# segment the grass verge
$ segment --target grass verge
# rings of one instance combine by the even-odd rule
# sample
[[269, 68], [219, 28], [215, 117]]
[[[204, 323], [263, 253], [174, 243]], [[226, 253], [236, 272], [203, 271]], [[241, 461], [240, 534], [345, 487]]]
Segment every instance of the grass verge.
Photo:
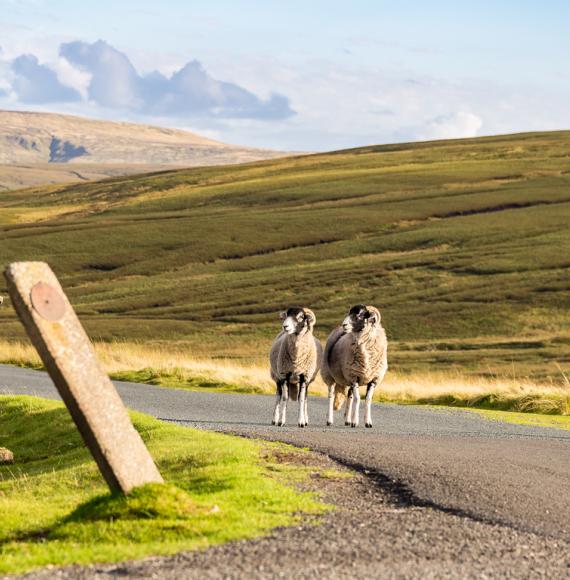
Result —
[[464, 410], [476, 413], [489, 420], [505, 422], [514, 424], [563, 429], [570, 430], [570, 416], [561, 416], [542, 414], [536, 414], [509, 412], [480, 409], [464, 409]]
[[111, 562], [202, 548], [229, 541], [262, 535], [273, 527], [293, 524], [304, 514], [316, 514], [328, 509], [314, 494], [300, 491], [293, 484], [306, 477], [311, 468], [295, 463], [295, 457], [303, 452], [283, 445], [249, 440], [167, 424], [140, 413], [132, 413], [133, 422], [157, 462], [166, 484], [142, 486], [127, 497], [110, 494], [63, 404], [27, 396], [0, 396], [0, 442], [14, 452], [15, 464], [0, 467], [0, 574], [21, 573], [40, 566]]
[[[482, 377], [456, 372], [420, 372], [409, 374], [401, 374], [390, 371], [375, 396], [376, 402], [389, 402], [411, 404], [428, 404], [491, 409], [507, 411], [556, 415], [570, 415], [570, 381], [560, 367], [558, 381], [540, 383], [525, 377], [519, 378], [515, 375]], [[104, 368], [113, 379], [184, 389], [246, 393], [274, 393], [274, 385], [270, 379], [267, 367], [260, 365], [244, 365], [231, 360], [196, 359], [188, 356], [184, 351], [133, 343], [96, 343], [95, 348]], [[41, 361], [32, 346], [21, 342], [0, 341], [0, 362], [33, 368], [42, 368]], [[326, 395], [326, 386], [319, 379], [310, 387], [311, 394]]]

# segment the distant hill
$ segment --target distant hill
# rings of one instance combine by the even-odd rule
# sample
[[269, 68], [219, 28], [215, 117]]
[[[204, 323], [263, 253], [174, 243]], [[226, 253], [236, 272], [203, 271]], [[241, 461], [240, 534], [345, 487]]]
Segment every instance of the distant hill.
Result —
[[145, 172], [167, 167], [181, 167], [240, 163], [284, 156], [282, 152], [229, 145], [185, 131], [128, 123], [118, 123], [50, 113], [0, 111], [0, 190], [41, 184], [95, 179], [115, 175]]
[[[189, 169], [62, 187], [0, 194], [0, 265], [16, 260], [47, 260], [53, 265], [93, 337], [180, 343], [190, 355], [265, 361], [267, 350], [280, 325], [278, 314], [286, 305], [310, 305], [317, 314], [316, 334], [323, 339], [355, 302], [380, 306], [390, 341], [391, 370], [466, 370], [481, 374], [505, 373], [514, 378], [529, 374], [558, 382], [570, 374], [570, 132], [554, 132], [372, 147], [226, 167]], [[7, 303], [0, 311], [0, 337], [23, 336]]]

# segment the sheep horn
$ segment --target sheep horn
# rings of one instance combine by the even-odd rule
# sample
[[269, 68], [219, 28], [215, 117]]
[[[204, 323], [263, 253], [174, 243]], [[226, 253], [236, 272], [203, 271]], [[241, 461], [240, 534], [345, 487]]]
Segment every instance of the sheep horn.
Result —
[[373, 323], [376, 324], [380, 323], [381, 319], [381, 315], [379, 309], [373, 306], [366, 306], [367, 310], [373, 315], [374, 319]]
[[308, 308], [304, 308], [303, 310], [305, 315], [308, 319], [309, 323], [309, 327], [312, 329], [316, 322], [316, 317], [313, 311]]

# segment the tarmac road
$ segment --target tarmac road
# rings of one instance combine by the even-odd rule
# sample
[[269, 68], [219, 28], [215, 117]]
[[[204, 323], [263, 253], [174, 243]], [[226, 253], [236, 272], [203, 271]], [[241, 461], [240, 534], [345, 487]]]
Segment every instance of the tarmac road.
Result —
[[[279, 428], [270, 426], [274, 398], [265, 396], [202, 393], [168, 389], [130, 383], [117, 383], [118, 389], [127, 406], [163, 419], [189, 426], [284, 441], [316, 450], [367, 475], [394, 504], [438, 515], [437, 524], [441, 529], [442, 551], [445, 535], [458, 520], [464, 525], [475, 526], [481, 547], [472, 563], [474, 576], [505, 572], [504, 568], [476, 567], [486, 553], [492, 555], [498, 531], [503, 533], [502, 546], [510, 555], [537, 541], [536, 561], [531, 568], [509, 568], [517, 577], [547, 574], [551, 577], [569, 577], [570, 571], [570, 431], [507, 424], [488, 420], [467, 412], [394, 405], [376, 405], [373, 410], [374, 429], [351, 429], [344, 426], [339, 412], [334, 427], [325, 427], [326, 399], [311, 398], [309, 404], [309, 427], [301, 430], [294, 425]], [[48, 376], [43, 373], [0, 365], [0, 393], [31, 394], [48, 398], [59, 398]], [[288, 418], [296, 423], [296, 403], [290, 403]], [[428, 566], [417, 577], [432, 577]], [[435, 543], [439, 532], [430, 531]], [[433, 577], [446, 576], [440, 569]]]

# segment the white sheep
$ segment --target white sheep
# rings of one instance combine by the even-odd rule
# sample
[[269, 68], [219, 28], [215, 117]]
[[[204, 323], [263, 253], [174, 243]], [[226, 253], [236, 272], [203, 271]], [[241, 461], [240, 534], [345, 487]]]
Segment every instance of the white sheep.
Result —
[[323, 360], [321, 375], [328, 388], [329, 403], [327, 421], [327, 425], [333, 425], [333, 411], [339, 409], [347, 396], [345, 419], [345, 424], [356, 428], [359, 423], [360, 385], [367, 385], [365, 419], [365, 427], [372, 428], [371, 405], [375, 387], [381, 383], [387, 370], [387, 338], [381, 323], [381, 316], [379, 310], [373, 306], [357, 305], [352, 307], [340, 327], [336, 328], [328, 337]]
[[282, 330], [276, 338], [271, 348], [270, 355], [271, 378], [276, 382], [276, 402], [272, 421], [273, 425], [282, 426], [286, 423], [287, 402], [289, 397], [295, 402], [298, 398], [299, 404], [298, 427], [305, 427], [308, 423], [307, 394], [308, 387], [315, 379], [319, 371], [322, 358], [322, 347], [318, 339], [313, 336], [313, 329], [316, 322], [315, 314], [309, 308], [292, 307], [281, 313]]

